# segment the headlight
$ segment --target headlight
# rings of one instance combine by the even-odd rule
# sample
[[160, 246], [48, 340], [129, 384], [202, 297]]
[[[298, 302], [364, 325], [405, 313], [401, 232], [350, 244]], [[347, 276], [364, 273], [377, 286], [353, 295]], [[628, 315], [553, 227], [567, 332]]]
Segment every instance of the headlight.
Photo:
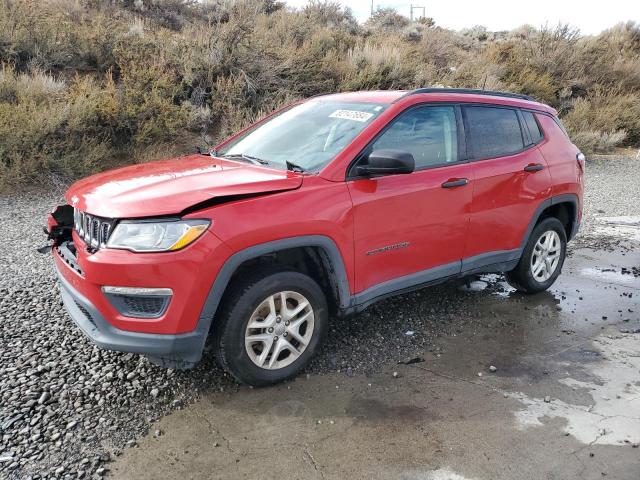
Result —
[[136, 252], [150, 252], [173, 251], [178, 250], [192, 243], [204, 233], [210, 224], [209, 220], [171, 220], [165, 221], [159, 220], [157, 221], [123, 221], [119, 222], [110, 236], [106, 246], [115, 249], [126, 249]]

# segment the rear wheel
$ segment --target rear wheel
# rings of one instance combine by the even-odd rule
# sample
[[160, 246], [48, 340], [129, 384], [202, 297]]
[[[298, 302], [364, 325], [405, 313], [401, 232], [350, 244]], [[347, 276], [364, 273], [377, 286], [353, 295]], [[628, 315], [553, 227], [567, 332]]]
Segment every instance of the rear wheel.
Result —
[[245, 280], [237, 282], [232, 286], [222, 311], [214, 326], [214, 346], [217, 358], [222, 367], [242, 383], [257, 386], [278, 382], [294, 376], [306, 366], [323, 339], [328, 321], [328, 311], [324, 294], [316, 282], [305, 274], [288, 271], [265, 271]]
[[554, 283], [561, 271], [566, 254], [567, 237], [564, 227], [556, 217], [550, 217], [543, 220], [535, 227], [523, 252], [521, 259], [514, 270], [506, 274], [508, 282], [515, 288], [526, 293], [534, 293], [546, 290]]

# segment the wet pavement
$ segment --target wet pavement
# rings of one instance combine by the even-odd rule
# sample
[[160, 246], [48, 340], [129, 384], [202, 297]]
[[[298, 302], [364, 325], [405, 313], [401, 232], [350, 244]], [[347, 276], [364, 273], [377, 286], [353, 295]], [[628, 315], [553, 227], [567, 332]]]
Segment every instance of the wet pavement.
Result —
[[108, 466], [112, 478], [301, 478], [338, 479], [348, 478], [449, 479], [640, 479], [640, 420], [640, 220], [636, 217], [599, 218], [595, 237], [572, 245], [561, 276], [550, 291], [528, 297], [515, 292], [497, 275], [480, 276], [467, 286], [452, 283], [439, 287], [438, 294], [461, 304], [459, 309], [477, 320], [473, 322], [452, 320], [451, 334], [439, 337], [404, 365], [389, 361], [371, 375], [338, 373], [303, 375], [291, 382], [263, 389], [242, 388], [232, 392], [206, 393], [199, 401], [169, 415], [152, 425], [149, 434]]

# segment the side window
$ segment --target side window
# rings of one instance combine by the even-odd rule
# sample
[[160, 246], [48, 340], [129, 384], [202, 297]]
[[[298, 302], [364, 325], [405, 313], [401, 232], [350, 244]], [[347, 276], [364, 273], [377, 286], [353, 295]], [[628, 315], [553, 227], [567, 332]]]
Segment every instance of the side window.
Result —
[[370, 146], [370, 151], [381, 149], [395, 149], [408, 151], [413, 155], [417, 169], [425, 167], [458, 161], [457, 144], [457, 131], [454, 107], [450, 106], [425, 106], [412, 109], [400, 115]]
[[523, 138], [516, 110], [505, 108], [482, 106], [467, 106], [463, 108], [466, 117], [468, 130], [466, 133], [471, 152], [475, 159], [491, 158], [509, 155], [524, 149]]
[[529, 111], [522, 111], [522, 115], [530, 133], [531, 139], [532, 144], [536, 144], [542, 140], [543, 136], [539, 126], [535, 118], [533, 113]]

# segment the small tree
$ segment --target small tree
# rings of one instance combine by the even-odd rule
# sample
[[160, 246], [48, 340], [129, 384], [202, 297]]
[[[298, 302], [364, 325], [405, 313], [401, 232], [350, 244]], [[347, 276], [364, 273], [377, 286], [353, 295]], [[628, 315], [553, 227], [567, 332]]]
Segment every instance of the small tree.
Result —
[[378, 8], [368, 20], [365, 24], [368, 27], [372, 29], [386, 29], [396, 31], [398, 31], [405, 27], [409, 24], [409, 19], [399, 13], [393, 8]]

